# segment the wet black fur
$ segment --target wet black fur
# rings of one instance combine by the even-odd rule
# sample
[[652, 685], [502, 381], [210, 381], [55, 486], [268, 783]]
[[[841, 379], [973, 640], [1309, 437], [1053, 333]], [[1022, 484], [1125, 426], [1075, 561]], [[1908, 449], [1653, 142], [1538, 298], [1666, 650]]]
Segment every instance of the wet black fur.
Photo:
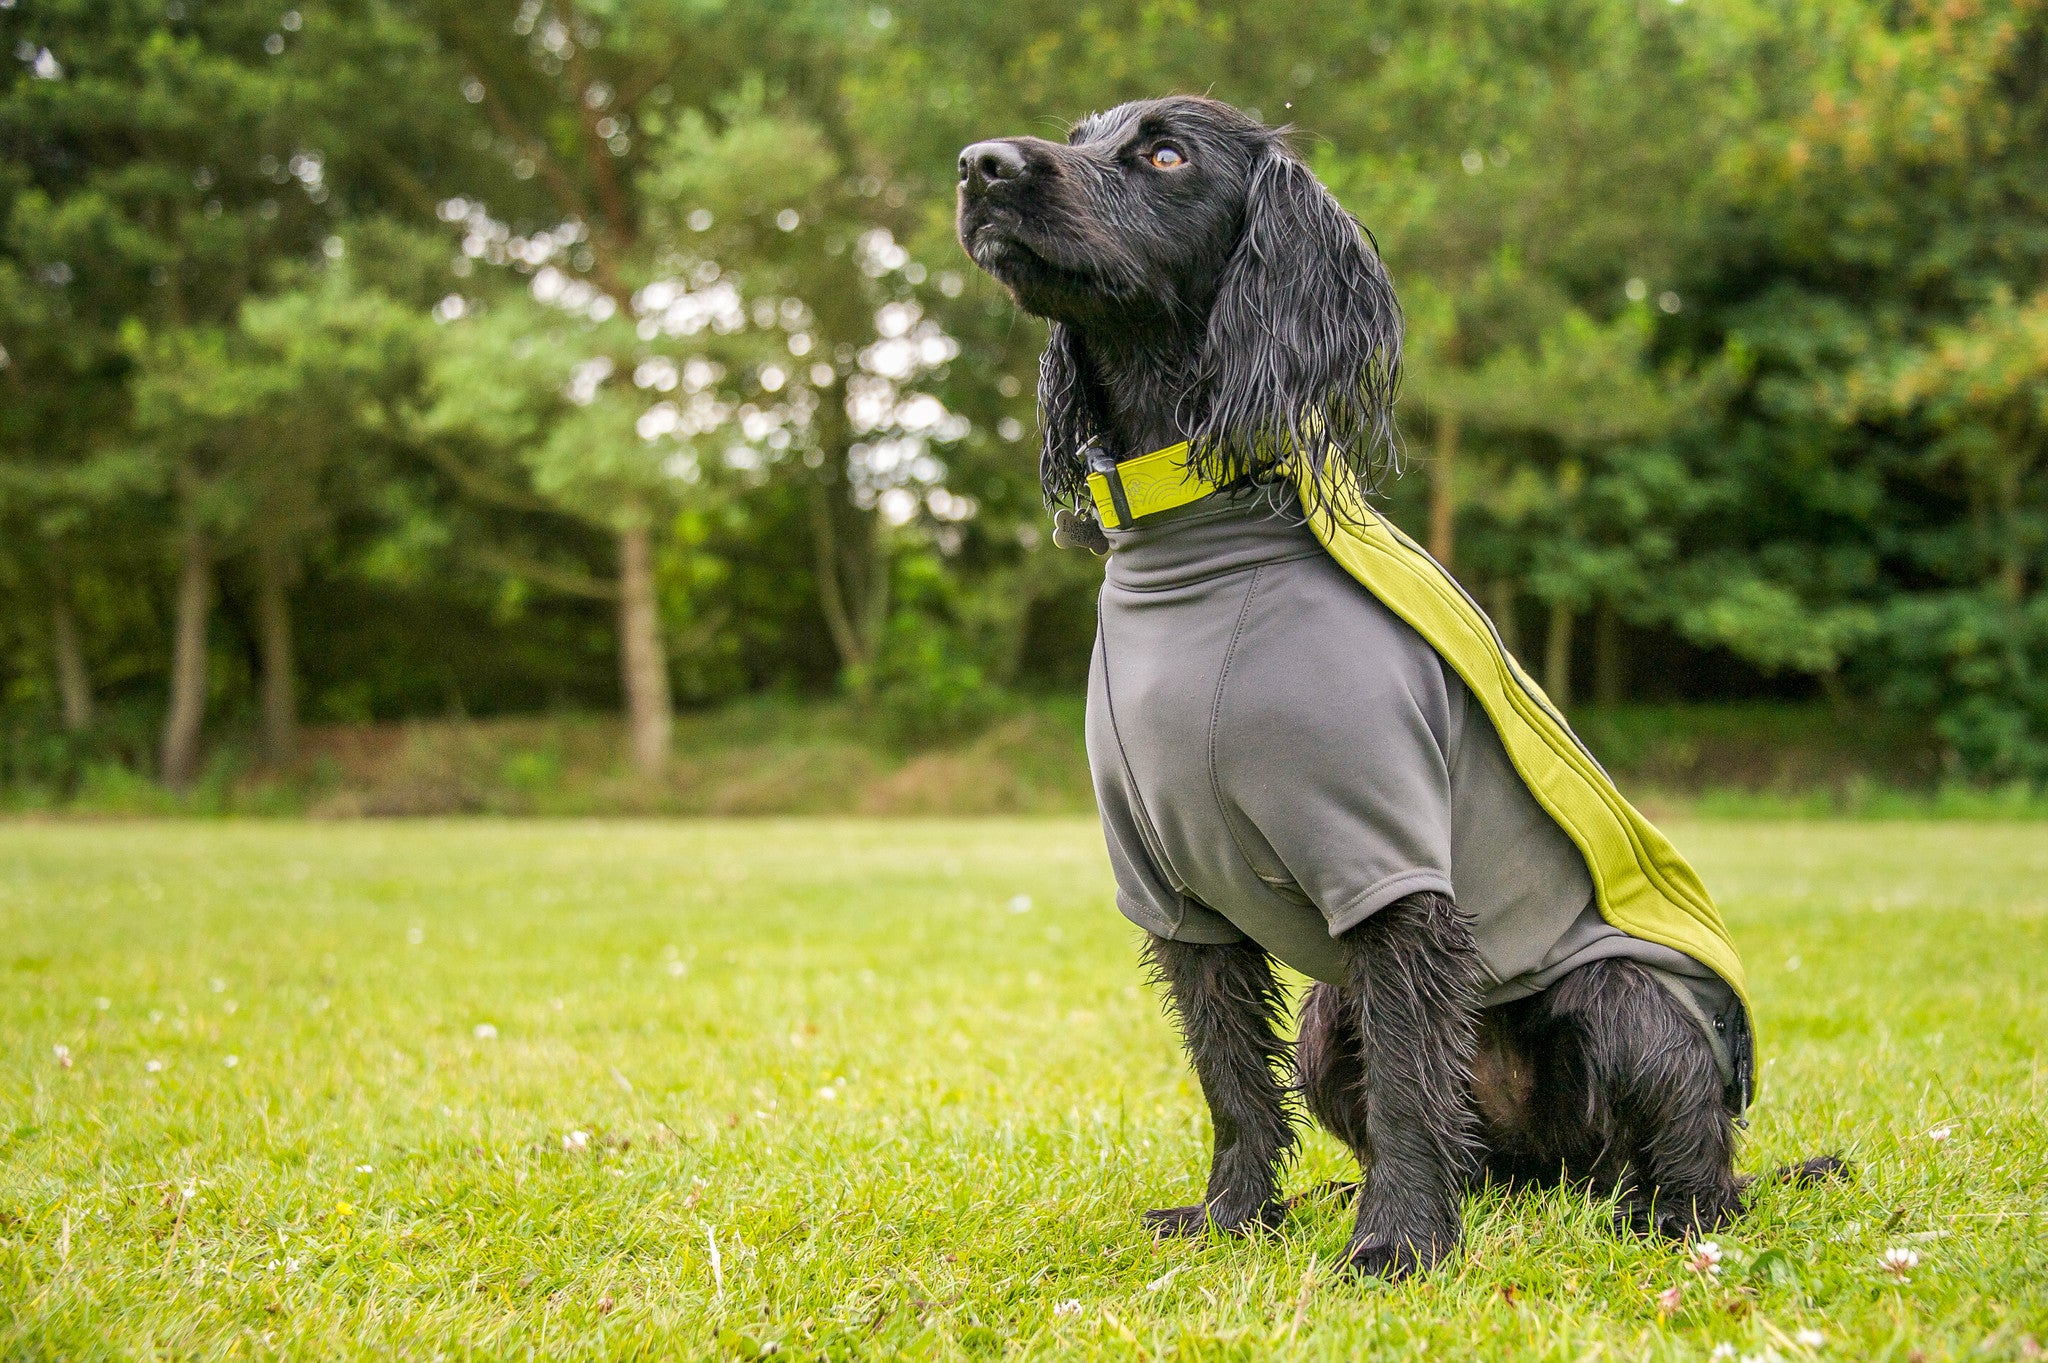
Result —
[[[1188, 439], [1196, 469], [1225, 486], [1271, 474], [1302, 458], [1319, 471], [1333, 462], [1360, 491], [1376, 487], [1398, 458], [1393, 415], [1402, 332], [1399, 304], [1369, 237], [1288, 147], [1283, 135], [1214, 100], [1177, 98], [1128, 104], [1081, 121], [1065, 145], [1027, 136], [1000, 143], [1024, 158], [1024, 174], [992, 181], [964, 156], [958, 232], [967, 251], [1026, 309], [1053, 322], [1040, 373], [1043, 489], [1052, 505], [1085, 506], [1085, 449], [1092, 444], [1120, 460]], [[1146, 159], [1164, 141], [1188, 158], [1181, 168], [1160, 171]]]
[[[1203, 1203], [1145, 1214], [1160, 1234], [1272, 1227], [1285, 1211], [1278, 1190], [1301, 1106], [1357, 1153], [1365, 1175], [1347, 1261], [1360, 1271], [1394, 1278], [1429, 1266], [1456, 1247], [1463, 1193], [1482, 1178], [1533, 1185], [1567, 1180], [1616, 1198], [1620, 1221], [1641, 1231], [1677, 1236], [1718, 1226], [1738, 1211], [1742, 1185], [1733, 1172], [1734, 1113], [1702, 1028], [1648, 972], [1627, 961], [1588, 964], [1537, 996], [1482, 1010], [1482, 967], [1466, 920], [1448, 898], [1426, 893], [1396, 901], [1345, 935], [1347, 980], [1310, 990], [1294, 1045], [1284, 1039], [1284, 1001], [1266, 952], [1252, 942], [1221, 946], [1150, 939], [1146, 956], [1179, 1025], [1212, 1114], [1215, 1150]], [[1273, 131], [1212, 100], [1178, 98], [1129, 104], [1082, 121], [1065, 146], [1031, 137], [977, 144], [963, 152], [958, 232], [967, 251], [1028, 310], [1053, 321], [1040, 384], [1045, 496], [1058, 507], [1083, 503], [1088, 446], [1122, 459], [1188, 439], [1202, 471], [1223, 482], [1273, 476], [1294, 458], [1337, 467], [1363, 492], [1392, 467], [1401, 317], [1389, 281], [1368, 238]], [[1796, 1179], [1827, 1177], [1842, 1166], [1824, 1158], [1780, 1173]], [[1149, 158], [1164, 143], [1186, 156], [1186, 165], [1161, 170]]]
[[1189, 1052], [1212, 1114], [1213, 1142], [1211, 1174], [1202, 1204], [1147, 1212], [1145, 1222], [1164, 1234], [1202, 1231], [1210, 1222], [1227, 1231], [1278, 1225], [1283, 1209], [1278, 1192], [1278, 1175], [1296, 1145], [1288, 1045], [1274, 1030], [1286, 1002], [1267, 953], [1251, 942], [1198, 949], [1155, 937], [1148, 939], [1146, 957], [1152, 980], [1163, 992]]

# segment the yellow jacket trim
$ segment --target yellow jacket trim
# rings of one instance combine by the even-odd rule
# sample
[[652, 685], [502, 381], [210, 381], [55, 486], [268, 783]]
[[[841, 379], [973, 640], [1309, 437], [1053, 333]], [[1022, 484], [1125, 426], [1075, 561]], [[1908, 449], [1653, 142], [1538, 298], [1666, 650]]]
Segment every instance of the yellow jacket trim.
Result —
[[1755, 1030], [1744, 968], [1725, 924], [1699, 877], [1666, 837], [1623, 797], [1538, 686], [1504, 649], [1490, 621], [1449, 574], [1419, 546], [1334, 477], [1313, 489], [1305, 472], [1295, 475], [1306, 506], [1319, 508], [1309, 519], [1313, 531], [1337, 563], [1412, 627], [1451, 665], [1482, 705], [1528, 790], [1580, 850], [1594, 882], [1598, 907], [1605, 921], [1636, 937], [1681, 951], [1716, 972], [1741, 998]]

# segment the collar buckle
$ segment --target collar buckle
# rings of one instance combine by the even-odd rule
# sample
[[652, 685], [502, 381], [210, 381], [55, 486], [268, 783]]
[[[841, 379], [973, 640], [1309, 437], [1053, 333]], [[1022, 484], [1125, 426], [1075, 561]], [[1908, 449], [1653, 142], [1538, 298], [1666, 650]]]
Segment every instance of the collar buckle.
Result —
[[1115, 458], [1091, 443], [1087, 448], [1086, 461], [1091, 476], [1100, 476], [1110, 497], [1110, 505], [1107, 509], [1100, 505], [1102, 499], [1097, 495], [1098, 511], [1114, 511], [1115, 523], [1110, 525], [1106, 516], [1104, 521], [1108, 528], [1127, 529], [1135, 520], [1123, 478]]

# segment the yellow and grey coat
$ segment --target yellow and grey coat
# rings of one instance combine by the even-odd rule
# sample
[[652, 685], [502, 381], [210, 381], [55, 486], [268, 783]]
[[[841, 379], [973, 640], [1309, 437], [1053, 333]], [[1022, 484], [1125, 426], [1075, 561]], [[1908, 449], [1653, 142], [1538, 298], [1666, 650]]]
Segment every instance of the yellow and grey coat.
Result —
[[1705, 1027], [1738, 1103], [1747, 1101], [1753, 1067], [1745, 975], [1727, 930], [1700, 880], [1667, 839], [1626, 801], [1453, 578], [1373, 509], [1341, 488], [1268, 486], [1222, 495], [1190, 474], [1182, 445], [1093, 474], [1089, 485], [1112, 548], [1090, 685], [1089, 748], [1123, 912], [1149, 930], [1182, 940], [1226, 941], [1248, 936], [1308, 975], [1331, 979], [1338, 959], [1331, 939], [1402, 894], [1437, 889], [1473, 917], [1493, 1003], [1531, 992], [1592, 959], [1623, 954], [1653, 970]]

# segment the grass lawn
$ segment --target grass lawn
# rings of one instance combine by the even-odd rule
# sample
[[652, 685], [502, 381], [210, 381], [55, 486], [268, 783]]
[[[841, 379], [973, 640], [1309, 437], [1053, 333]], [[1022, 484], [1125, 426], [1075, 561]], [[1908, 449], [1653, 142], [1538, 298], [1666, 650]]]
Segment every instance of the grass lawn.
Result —
[[[1075, 1355], [1196, 1357], [1685, 1358], [2035, 1358], [2048, 1338], [2048, 835], [2040, 824], [1692, 823], [1672, 830], [1719, 895], [1751, 966], [1768, 1069], [1741, 1162], [1750, 1170], [1821, 1150], [1848, 1152], [1860, 1171], [1849, 1186], [1764, 1190], [1709, 1277], [1678, 1248], [1616, 1238], [1582, 1195], [1485, 1195], [1469, 1201], [1464, 1255], [1424, 1281], [1396, 1287], [1335, 1276], [1348, 1209], [1311, 1203], [1269, 1238], [1153, 1245], [1138, 1231], [1137, 1210], [1197, 1199], [1205, 1167], [1206, 1113], [1136, 968], [1092, 822], [794, 822], [0, 825], [0, 1357], [331, 1356]], [[1337, 1146], [1318, 1134], [1288, 1179], [1292, 1189], [1349, 1174]], [[1881, 1266], [1894, 1247], [1919, 1256], [1902, 1275]]]

